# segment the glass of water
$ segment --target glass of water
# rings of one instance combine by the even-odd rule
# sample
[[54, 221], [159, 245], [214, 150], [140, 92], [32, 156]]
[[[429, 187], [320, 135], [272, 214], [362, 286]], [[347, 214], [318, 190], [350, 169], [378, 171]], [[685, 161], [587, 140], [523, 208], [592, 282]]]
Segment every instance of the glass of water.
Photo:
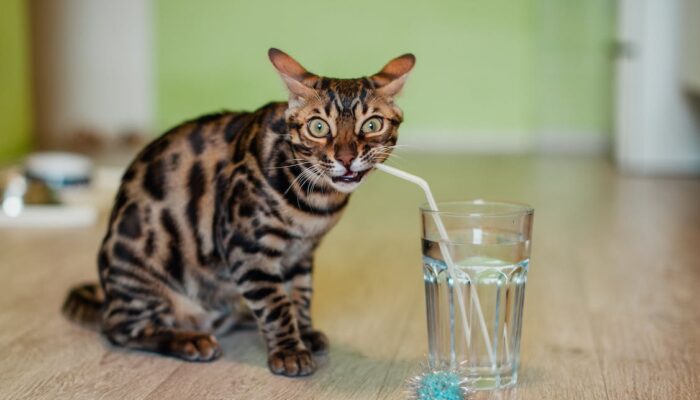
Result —
[[[529, 262], [534, 209], [521, 204], [477, 200], [462, 202], [438, 203], [438, 212], [430, 210], [428, 206], [421, 207], [422, 231], [422, 247], [429, 343], [429, 363], [431, 368], [457, 370], [465, 377], [469, 386], [475, 389], [499, 389], [517, 383], [524, 294]], [[440, 222], [445, 227], [441, 236]]]

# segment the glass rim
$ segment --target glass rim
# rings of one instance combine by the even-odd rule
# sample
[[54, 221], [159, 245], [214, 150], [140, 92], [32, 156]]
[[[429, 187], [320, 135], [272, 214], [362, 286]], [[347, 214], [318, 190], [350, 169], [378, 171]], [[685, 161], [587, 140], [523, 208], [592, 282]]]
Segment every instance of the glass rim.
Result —
[[427, 202], [420, 205], [418, 210], [423, 214], [436, 214], [441, 216], [471, 218], [481, 218], [502, 217], [525, 216], [534, 214], [534, 208], [528, 204], [519, 202], [481, 199], [477, 199], [437, 202], [438, 209], [442, 209], [442, 206], [476, 205], [477, 206], [502, 206], [514, 208], [513, 210], [507, 211], [481, 212], [470, 212], [442, 211], [438, 211], [431, 209]]

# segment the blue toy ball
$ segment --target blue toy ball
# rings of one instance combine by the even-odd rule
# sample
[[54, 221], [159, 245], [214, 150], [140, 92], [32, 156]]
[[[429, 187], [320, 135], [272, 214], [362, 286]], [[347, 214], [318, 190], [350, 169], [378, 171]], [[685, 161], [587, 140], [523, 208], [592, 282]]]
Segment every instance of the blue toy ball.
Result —
[[413, 378], [409, 381], [410, 393], [414, 400], [466, 400], [471, 392], [466, 386], [464, 381], [459, 374], [453, 371], [429, 371]]

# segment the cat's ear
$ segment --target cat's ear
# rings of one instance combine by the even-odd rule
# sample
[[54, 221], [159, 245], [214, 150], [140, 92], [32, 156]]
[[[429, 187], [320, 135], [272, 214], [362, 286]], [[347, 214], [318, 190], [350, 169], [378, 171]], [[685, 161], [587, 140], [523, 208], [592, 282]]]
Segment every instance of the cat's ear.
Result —
[[375, 74], [370, 77], [377, 89], [378, 94], [388, 97], [394, 97], [400, 92], [414, 65], [416, 60], [413, 54], [408, 53], [398, 57], [390, 61], [383, 67], [381, 71]]
[[303, 98], [308, 98], [316, 95], [313, 86], [319, 77], [309, 72], [300, 64], [289, 55], [275, 48], [270, 48], [268, 52], [269, 59], [280, 75], [292, 95]]

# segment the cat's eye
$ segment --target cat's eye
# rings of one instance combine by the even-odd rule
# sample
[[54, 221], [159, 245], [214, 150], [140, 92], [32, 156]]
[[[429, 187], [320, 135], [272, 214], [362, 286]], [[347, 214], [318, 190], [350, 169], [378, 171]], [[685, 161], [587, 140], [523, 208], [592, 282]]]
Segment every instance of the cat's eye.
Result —
[[382, 119], [378, 117], [373, 117], [364, 122], [361, 129], [361, 133], [368, 134], [378, 132], [382, 129]]
[[314, 118], [309, 121], [307, 125], [309, 133], [313, 136], [317, 138], [322, 138], [327, 136], [330, 130], [329, 125], [323, 120], [319, 118]]

